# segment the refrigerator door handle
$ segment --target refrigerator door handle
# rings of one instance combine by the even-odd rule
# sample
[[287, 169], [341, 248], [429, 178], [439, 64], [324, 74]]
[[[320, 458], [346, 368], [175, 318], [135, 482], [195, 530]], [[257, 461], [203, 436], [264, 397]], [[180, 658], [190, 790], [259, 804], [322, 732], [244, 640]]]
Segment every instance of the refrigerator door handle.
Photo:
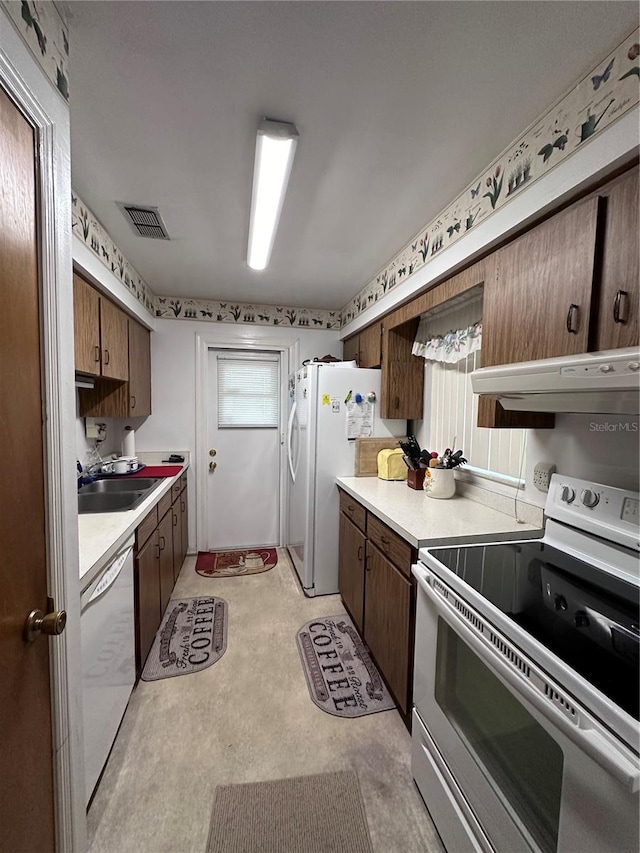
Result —
[[297, 406], [297, 403], [294, 400], [289, 417], [287, 431], [287, 458], [292, 481], [295, 483], [296, 475], [293, 465], [292, 454], [292, 436], [294, 419]]

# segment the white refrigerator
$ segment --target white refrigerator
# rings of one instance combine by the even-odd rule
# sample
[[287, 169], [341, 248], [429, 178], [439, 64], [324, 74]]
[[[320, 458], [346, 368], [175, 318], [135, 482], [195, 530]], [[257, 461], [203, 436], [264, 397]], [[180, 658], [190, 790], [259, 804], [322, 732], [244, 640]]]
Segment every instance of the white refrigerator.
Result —
[[[355, 440], [348, 438], [348, 432], [377, 437], [406, 435], [406, 420], [382, 420], [377, 415], [380, 399], [381, 371], [373, 369], [361, 369], [341, 363], [328, 364], [312, 363], [299, 369], [290, 382], [291, 404], [287, 427], [288, 483], [288, 524], [287, 547], [305, 594], [311, 596], [338, 593], [338, 550], [339, 504], [336, 476], [354, 476]], [[367, 402], [373, 392], [377, 400], [370, 408]], [[357, 395], [363, 399], [361, 404], [356, 403]]]

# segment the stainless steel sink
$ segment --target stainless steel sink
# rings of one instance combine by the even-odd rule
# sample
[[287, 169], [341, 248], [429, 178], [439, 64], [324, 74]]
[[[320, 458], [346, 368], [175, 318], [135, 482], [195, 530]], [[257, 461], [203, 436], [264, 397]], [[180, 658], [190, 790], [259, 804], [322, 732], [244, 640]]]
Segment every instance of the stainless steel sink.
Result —
[[98, 480], [84, 486], [80, 489], [79, 494], [108, 494], [139, 491], [149, 491], [153, 488], [160, 482], [162, 478], [136, 478], [132, 479], [108, 479]]
[[136, 478], [134, 479], [121, 479], [99, 480], [84, 486], [78, 491], [78, 514], [93, 513], [119, 512], [136, 509], [162, 480], [162, 478]]

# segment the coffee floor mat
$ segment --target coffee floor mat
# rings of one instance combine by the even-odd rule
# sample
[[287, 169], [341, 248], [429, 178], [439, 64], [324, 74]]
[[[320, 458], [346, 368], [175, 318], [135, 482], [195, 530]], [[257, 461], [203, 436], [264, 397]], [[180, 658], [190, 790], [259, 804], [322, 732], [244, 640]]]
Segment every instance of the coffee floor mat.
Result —
[[227, 601], [217, 597], [201, 597], [195, 598], [170, 600], [146, 661], [141, 677], [146, 682], [197, 672], [207, 668], [220, 659], [226, 650], [227, 640]]
[[354, 717], [393, 709], [395, 704], [382, 679], [371, 657], [368, 649], [349, 617], [345, 613], [337, 616], [320, 618], [305, 623], [297, 633], [297, 643], [311, 698], [316, 705], [328, 713], [344, 717]]
[[274, 568], [278, 561], [277, 548], [259, 548], [198, 552], [195, 569], [201, 575], [207, 577], [229, 577], [254, 574], [264, 572]]

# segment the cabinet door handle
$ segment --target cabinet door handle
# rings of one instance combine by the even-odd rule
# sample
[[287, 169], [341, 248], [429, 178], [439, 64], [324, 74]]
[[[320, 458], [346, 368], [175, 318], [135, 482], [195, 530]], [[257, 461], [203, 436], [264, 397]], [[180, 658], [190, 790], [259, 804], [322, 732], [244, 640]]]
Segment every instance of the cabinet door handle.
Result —
[[615, 323], [626, 323], [628, 319], [628, 292], [623, 290], [618, 290], [614, 299], [613, 316]]
[[381, 542], [385, 548], [385, 549], [389, 547], [390, 544], [390, 540], [384, 536], [381, 536]]
[[105, 365], [108, 365], [110, 361], [109, 350], [107, 349], [105, 349]]
[[159, 545], [155, 545], [156, 553], [156, 559], [159, 559], [160, 557], [161, 549]]
[[184, 501], [181, 501], [181, 511], [184, 513], [186, 510], [186, 505]]
[[135, 395], [131, 395], [131, 408], [134, 409], [136, 405], [136, 399]]
[[100, 360], [100, 347], [97, 345], [95, 345], [94, 350], [94, 358], [95, 362], [99, 362]]
[[569, 307], [566, 320], [566, 328], [569, 333], [577, 334], [577, 324], [579, 308], [577, 304], [572, 303]]
[[358, 561], [362, 561], [364, 555], [363, 552], [363, 547], [361, 544], [359, 547], [358, 545], [357, 557]]
[[166, 545], [166, 541], [164, 536], [161, 536], [160, 539], [160, 551], [162, 551], [165, 549]]
[[172, 518], [174, 528], [176, 525], [177, 527], [177, 515], [174, 511], [174, 513], [172, 513]]
[[399, 396], [396, 396], [395, 399], [395, 408], [397, 411], [400, 407], [400, 400]]

